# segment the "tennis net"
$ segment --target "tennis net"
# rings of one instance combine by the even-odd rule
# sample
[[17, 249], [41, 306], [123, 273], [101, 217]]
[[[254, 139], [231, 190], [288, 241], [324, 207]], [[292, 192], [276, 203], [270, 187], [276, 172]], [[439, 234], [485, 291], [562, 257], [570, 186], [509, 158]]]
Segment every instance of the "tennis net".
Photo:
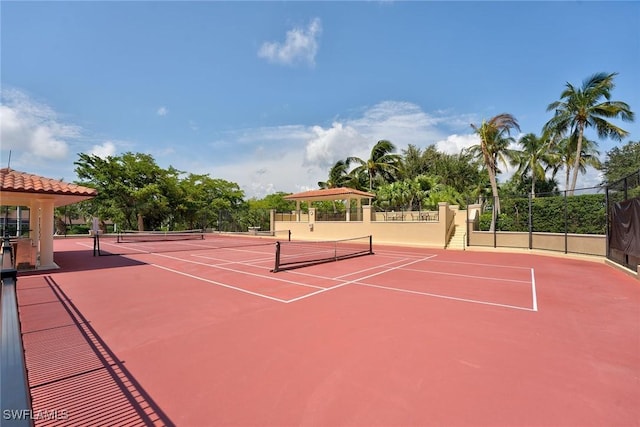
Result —
[[372, 236], [360, 237], [329, 241], [288, 241], [284, 242], [280, 241], [276, 242], [276, 256], [275, 265], [273, 272], [297, 268], [361, 256], [373, 254], [372, 240]]
[[116, 243], [123, 243], [148, 242], [163, 241], [197, 240], [204, 240], [204, 234], [203, 230], [166, 231], [140, 231], [124, 230], [126, 231], [121, 231], [117, 234]]

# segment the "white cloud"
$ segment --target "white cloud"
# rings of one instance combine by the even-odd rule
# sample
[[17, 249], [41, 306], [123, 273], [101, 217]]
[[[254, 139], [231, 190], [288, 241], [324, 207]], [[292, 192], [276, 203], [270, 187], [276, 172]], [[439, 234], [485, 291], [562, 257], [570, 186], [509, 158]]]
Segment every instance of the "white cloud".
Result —
[[116, 146], [114, 142], [110, 141], [106, 141], [102, 144], [94, 145], [91, 149], [89, 154], [94, 155], [104, 159], [108, 157], [116, 154]]
[[[385, 101], [363, 110], [352, 117], [335, 119], [330, 126], [316, 125], [290, 125], [244, 129], [223, 133], [210, 143], [207, 152], [211, 154], [207, 159], [199, 158], [190, 164], [175, 165], [178, 169], [210, 174], [239, 184], [248, 197], [260, 197], [278, 191], [294, 192], [317, 188], [317, 182], [326, 180], [329, 169], [337, 161], [353, 156], [367, 159], [373, 146], [379, 139], [389, 139], [396, 145], [399, 153], [410, 143], [422, 148], [437, 142], [449, 140], [446, 130], [452, 122], [459, 121], [457, 116], [440, 114], [429, 114], [421, 110], [419, 106], [406, 102]], [[451, 144], [457, 148], [473, 144], [472, 135], [453, 135]]]
[[160, 116], [166, 116], [168, 113], [169, 112], [167, 108], [163, 106], [159, 108], [158, 108], [156, 112], [157, 115]]
[[438, 150], [445, 153], [450, 154], [458, 154], [464, 149], [468, 148], [479, 143], [480, 142], [478, 136], [474, 134], [470, 134], [462, 135], [452, 134], [454, 135], [449, 135], [446, 139], [437, 141], [435, 145]]
[[326, 129], [319, 126], [313, 126], [312, 130], [313, 134], [312, 138], [306, 141], [304, 164], [314, 166], [329, 168], [334, 165], [336, 161], [358, 154], [367, 148], [369, 142], [365, 136], [349, 125], [345, 126], [341, 123], [335, 121], [330, 128]]
[[299, 63], [305, 63], [310, 66], [315, 66], [315, 59], [319, 46], [319, 38], [322, 32], [321, 22], [319, 18], [313, 18], [306, 28], [297, 28], [287, 31], [286, 38], [284, 43], [274, 42], [267, 42], [263, 43], [258, 52], [258, 56], [266, 59], [271, 62], [286, 65], [293, 65]]
[[3, 150], [17, 150], [25, 157], [48, 159], [61, 159], [66, 157], [69, 151], [69, 142], [81, 137], [81, 127], [62, 122], [54, 111], [46, 105], [37, 102], [31, 99], [25, 94], [16, 90], [2, 90], [3, 103], [0, 107], [0, 136]]

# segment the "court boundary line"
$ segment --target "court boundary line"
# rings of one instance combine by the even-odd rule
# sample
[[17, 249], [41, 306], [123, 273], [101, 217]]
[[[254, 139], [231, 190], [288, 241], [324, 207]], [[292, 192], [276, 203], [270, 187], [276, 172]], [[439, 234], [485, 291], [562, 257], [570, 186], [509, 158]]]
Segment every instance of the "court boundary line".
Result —
[[355, 283], [356, 285], [376, 288], [404, 293], [414, 294], [436, 298], [451, 300], [476, 304], [494, 306], [505, 308], [531, 312], [538, 311], [531, 308], [511, 305], [471, 299], [450, 296], [431, 293], [411, 290], [400, 288], [396, 288], [366, 283]]
[[510, 282], [525, 284], [529, 285], [530, 283], [529, 281], [510, 279], [497, 278], [489, 276], [479, 276], [462, 274], [456, 273], [440, 272], [431, 270], [411, 269], [405, 269], [405, 271], [423, 272], [426, 273], [436, 274], [452, 276], [468, 278], [474, 279], [487, 280], [497, 281]]
[[[496, 264], [475, 263], [441, 260], [433, 260], [437, 254], [419, 258], [363, 277], [346, 280], [342, 278], [349, 276], [376, 269], [409, 259], [418, 257], [416, 255], [401, 258], [381, 265], [375, 266], [338, 276], [330, 277], [298, 272], [291, 273], [321, 279], [344, 282], [326, 288], [260, 274], [224, 267], [225, 265], [236, 264], [265, 269], [269, 268], [245, 262], [224, 260], [197, 254], [190, 254], [195, 257], [223, 261], [222, 265], [210, 264], [186, 259], [164, 254], [139, 250], [140, 254], [156, 255], [162, 257], [246, 275], [268, 279], [318, 290], [287, 300], [260, 293], [191, 274], [153, 263], [149, 263], [149, 265], [195, 279], [270, 300], [287, 304], [304, 299], [351, 284], [419, 295], [470, 303], [500, 307], [533, 312], [538, 312], [538, 304], [534, 268], [529, 267], [507, 266]], [[396, 270], [401, 269], [422, 273], [447, 275], [485, 280], [494, 280], [521, 283], [529, 283], [521, 280], [465, 275], [427, 270], [404, 268], [422, 261], [427, 261], [444, 263], [474, 265], [503, 268], [524, 269], [530, 270], [531, 274], [532, 308], [491, 302], [411, 290], [402, 288], [396, 288], [366, 283], [361, 281]], [[385, 255], [384, 250], [380, 256], [394, 257], [398, 255]], [[260, 262], [269, 260], [269, 258], [254, 260]], [[220, 248], [209, 248], [215, 250]], [[83, 246], [88, 245], [77, 243]]]
[[[189, 263], [223, 270], [241, 274], [246, 275], [268, 279], [291, 284], [305, 287], [309, 287], [319, 289], [327, 289], [319, 286], [306, 284], [292, 281], [271, 276], [263, 275], [257, 273], [247, 272], [222, 266], [195, 261], [176, 257], [164, 254], [151, 254], [175, 260]], [[237, 262], [234, 264], [246, 265], [252, 267], [257, 267], [252, 264], [245, 264], [241, 262]], [[256, 268], [262, 268], [261, 266]]]
[[351, 284], [358, 284], [357, 282], [360, 280], [365, 280], [379, 275], [384, 274], [389, 272], [420, 261], [427, 260], [431, 257], [434, 257], [438, 255], [432, 255], [432, 256], [408, 262], [408, 263], [395, 267], [389, 268], [385, 270], [357, 279], [350, 280], [336, 286], [315, 292], [288, 300], [287, 303], [294, 302], [325, 292], [331, 290], [339, 288]]
[[537, 312], [538, 310], [537, 293], [536, 288], [535, 277], [534, 268], [531, 268], [531, 279], [532, 299], [532, 303], [533, 311]]
[[259, 297], [275, 301], [278, 302], [285, 303], [288, 301], [279, 298], [266, 295], [255, 292], [245, 289], [237, 287], [213, 280], [198, 276], [194, 275], [167, 267], [156, 264], [150, 263], [151, 266], [171, 272], [205, 282], [226, 288], [238, 291]]

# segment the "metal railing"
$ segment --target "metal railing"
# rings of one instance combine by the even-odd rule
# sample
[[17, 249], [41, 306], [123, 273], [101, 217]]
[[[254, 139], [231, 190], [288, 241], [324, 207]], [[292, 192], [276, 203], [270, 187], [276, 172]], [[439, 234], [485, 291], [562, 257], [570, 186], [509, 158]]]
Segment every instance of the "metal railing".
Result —
[[15, 267], [15, 260], [8, 234], [4, 236], [2, 247], [1, 294], [1, 331], [0, 362], [0, 400], [2, 425], [32, 426], [31, 405], [19, 316], [16, 290], [17, 280], [17, 271]]

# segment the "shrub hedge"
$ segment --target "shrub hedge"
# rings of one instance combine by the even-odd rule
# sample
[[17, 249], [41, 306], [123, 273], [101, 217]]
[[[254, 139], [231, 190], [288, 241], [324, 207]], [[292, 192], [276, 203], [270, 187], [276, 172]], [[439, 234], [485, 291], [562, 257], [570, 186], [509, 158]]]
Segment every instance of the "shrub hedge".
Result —
[[[597, 234], [602, 235], [606, 233], [606, 207], [604, 194], [573, 195], [566, 198], [566, 215], [565, 211], [565, 196], [537, 197], [532, 200], [532, 221], [533, 231], [539, 232], [588, 234]], [[527, 197], [501, 199], [501, 213], [498, 218], [496, 230], [501, 231], [529, 232], [528, 219], [529, 201]], [[485, 212], [480, 217], [480, 230], [489, 230], [491, 222], [491, 212]]]

